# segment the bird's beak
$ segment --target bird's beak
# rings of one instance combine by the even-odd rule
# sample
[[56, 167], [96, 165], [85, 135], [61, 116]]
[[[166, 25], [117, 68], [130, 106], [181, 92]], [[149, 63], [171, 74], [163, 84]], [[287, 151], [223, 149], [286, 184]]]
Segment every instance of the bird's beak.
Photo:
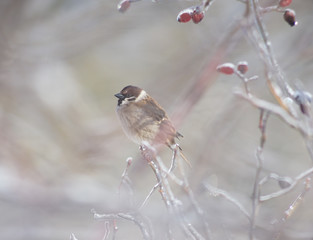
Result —
[[118, 94], [113, 95], [119, 99], [124, 99], [124, 96], [120, 93], [116, 93]]

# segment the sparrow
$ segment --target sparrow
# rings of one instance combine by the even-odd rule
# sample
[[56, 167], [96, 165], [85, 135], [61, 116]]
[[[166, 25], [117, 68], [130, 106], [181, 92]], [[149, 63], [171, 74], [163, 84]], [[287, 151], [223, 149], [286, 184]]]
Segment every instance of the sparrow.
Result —
[[128, 138], [141, 146], [145, 141], [154, 146], [165, 144], [172, 149], [174, 149], [179, 145], [176, 145], [175, 139], [183, 136], [178, 132], [176, 130], [164, 109], [150, 96], [142, 88], [130, 85], [125, 87], [118, 93], [114, 95], [118, 100], [116, 111], [124, 131]]

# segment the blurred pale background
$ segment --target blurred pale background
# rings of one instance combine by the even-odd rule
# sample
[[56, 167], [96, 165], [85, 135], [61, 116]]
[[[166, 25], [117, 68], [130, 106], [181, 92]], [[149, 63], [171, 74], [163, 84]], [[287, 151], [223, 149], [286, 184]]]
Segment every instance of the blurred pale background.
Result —
[[[118, 1], [108, 0], [1, 0], [0, 5], [0, 210], [0, 239], [68, 239], [72, 231], [79, 240], [88, 239], [102, 239], [104, 232], [104, 223], [95, 221], [90, 211], [93, 207], [100, 212], [118, 212], [128, 205], [127, 198], [119, 200], [117, 193], [122, 173], [126, 165], [125, 161], [130, 155], [135, 159], [130, 171], [130, 177], [133, 182], [135, 206], [139, 206], [155, 182], [153, 174], [144, 161], [140, 159], [138, 146], [126, 139], [115, 114], [116, 100], [113, 95], [129, 84], [140, 86], [156, 99], [168, 112], [170, 116], [178, 109], [192, 85], [212, 59], [212, 54], [230, 29], [231, 24], [242, 16], [245, 7], [239, 1], [221, 0], [212, 5], [201, 23], [177, 23], [176, 18], [179, 11], [195, 3], [179, 0], [143, 1], [135, 3], [123, 15], [116, 10]], [[259, 143], [258, 111], [233, 95], [233, 89], [241, 86], [240, 81], [234, 76], [215, 75], [199, 99], [182, 118], [174, 118], [177, 127], [184, 137], [179, 143], [194, 167], [187, 172], [193, 187], [209, 213], [213, 234], [218, 239], [247, 239], [247, 221], [232, 205], [201, 192], [201, 183], [212, 178], [219, 187], [228, 191], [249, 209], [255, 169], [255, 151]], [[270, 13], [264, 18], [275, 54], [289, 82], [301, 82], [306, 90], [313, 92], [312, 76], [313, 72], [313, 0], [294, 1], [292, 8], [296, 11], [299, 26], [292, 28], [284, 22], [281, 13]], [[268, 139], [264, 147], [265, 170], [293, 177], [312, 165], [300, 135], [275, 117], [271, 117], [268, 124]], [[230, 49], [219, 63], [245, 60], [249, 62], [249, 75], [259, 75], [260, 79], [251, 85], [253, 93], [272, 101], [263, 76], [263, 66], [252, 46], [247, 43], [239, 30]], [[261, 226], [268, 228], [273, 220], [280, 218], [297, 194], [296, 193], [265, 204], [258, 218]], [[313, 224], [312, 195], [311, 191], [297, 213], [290, 221], [290, 232], [309, 231]], [[157, 191], [151, 198], [143, 212], [156, 221], [161, 221], [165, 208]], [[133, 224], [120, 221], [117, 239], [140, 239], [140, 233]], [[170, 158], [169, 150], [165, 149], [164, 156]], [[268, 190], [279, 189], [274, 185]]]

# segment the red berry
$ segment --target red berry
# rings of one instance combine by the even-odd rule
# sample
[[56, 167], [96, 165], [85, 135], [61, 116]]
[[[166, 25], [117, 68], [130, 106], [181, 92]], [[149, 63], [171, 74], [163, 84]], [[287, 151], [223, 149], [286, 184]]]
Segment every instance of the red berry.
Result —
[[292, 2], [292, 0], [280, 0], [279, 5], [281, 7], [285, 7], [289, 6]]
[[204, 15], [204, 13], [203, 12], [195, 13], [195, 12], [192, 14], [192, 18], [193, 22], [197, 24], [198, 23], [203, 19]]
[[177, 19], [178, 22], [182, 22], [184, 23], [190, 21], [192, 17], [191, 18], [191, 14], [194, 12], [189, 8], [187, 9], [186, 9], [182, 11], [178, 14]]
[[118, 11], [123, 12], [124, 12], [129, 8], [131, 3], [130, 0], [123, 0], [121, 1], [120, 1], [117, 7]]
[[237, 70], [242, 74], [245, 74], [248, 70], [248, 63], [245, 61], [240, 61], [242, 62], [238, 62], [237, 66]]
[[217, 71], [218, 71], [224, 74], [230, 75], [234, 73], [234, 69], [235, 69], [234, 65], [231, 63], [225, 63], [223, 64], [222, 64], [218, 66], [217, 67]]
[[195, 7], [191, 16], [193, 21], [193, 22], [197, 24], [198, 23], [202, 20], [204, 16], [204, 12], [201, 10], [200, 9], [198, 5], [197, 7]]
[[284, 14], [284, 19], [290, 26], [294, 26], [298, 24], [297, 23], [295, 19], [295, 12], [293, 10], [289, 9], [287, 9]]

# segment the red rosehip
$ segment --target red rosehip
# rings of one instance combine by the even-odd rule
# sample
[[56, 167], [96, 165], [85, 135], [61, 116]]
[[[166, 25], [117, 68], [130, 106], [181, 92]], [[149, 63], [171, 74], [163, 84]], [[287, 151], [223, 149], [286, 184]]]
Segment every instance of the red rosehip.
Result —
[[202, 12], [198, 13], [194, 13], [192, 16], [192, 18], [193, 22], [197, 24], [198, 23], [203, 19], [204, 15], [204, 13]]
[[245, 74], [248, 70], [248, 63], [245, 61], [240, 61], [242, 62], [238, 62], [237, 66], [237, 70], [242, 74]]
[[117, 7], [118, 11], [122, 12], [122, 13], [126, 11], [130, 6], [131, 3], [130, 0], [124, 0], [120, 1]]
[[231, 63], [225, 63], [223, 64], [222, 64], [218, 66], [216, 67], [218, 68], [216, 68], [218, 72], [220, 72], [224, 74], [230, 75], [234, 73], [235, 66]]
[[196, 7], [193, 12], [191, 16], [193, 21], [193, 22], [197, 24], [198, 23], [202, 20], [204, 16], [204, 12], [202, 10], [201, 11], [199, 7]]
[[295, 12], [293, 10], [289, 9], [287, 9], [284, 14], [284, 19], [290, 26], [294, 26], [298, 24], [297, 23], [295, 19]]
[[189, 7], [188, 9], [186, 9], [180, 12], [177, 17], [177, 21], [179, 22], [183, 22], [183, 23], [187, 22], [191, 20], [192, 16], [191, 16], [193, 12]]
[[285, 7], [289, 6], [292, 2], [292, 0], [280, 0], [279, 5], [281, 7]]

